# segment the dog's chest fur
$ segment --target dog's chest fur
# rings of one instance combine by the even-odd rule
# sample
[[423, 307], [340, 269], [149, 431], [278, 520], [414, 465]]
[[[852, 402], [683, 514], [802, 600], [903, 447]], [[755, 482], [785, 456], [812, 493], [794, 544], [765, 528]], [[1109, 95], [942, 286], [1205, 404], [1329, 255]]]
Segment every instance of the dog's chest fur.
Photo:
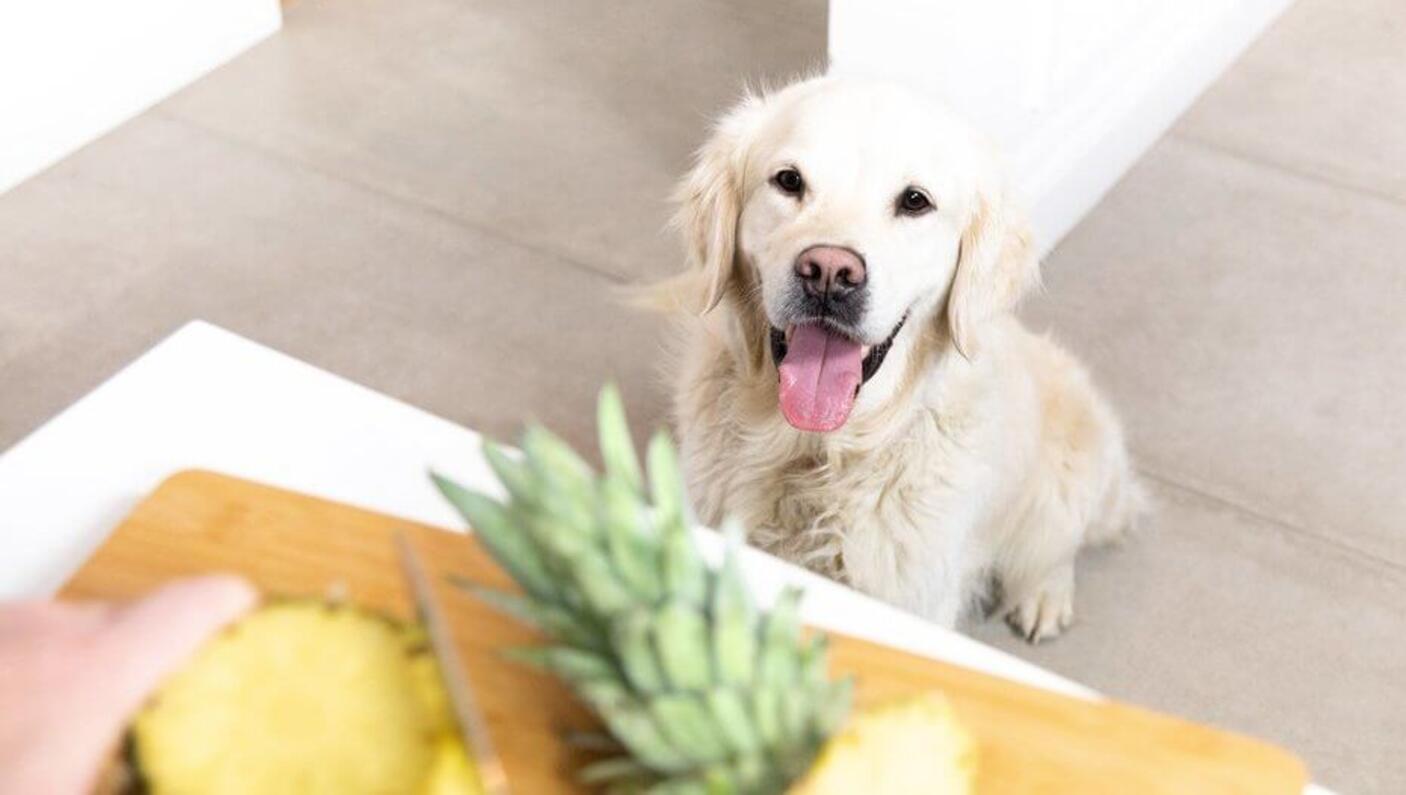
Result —
[[779, 422], [693, 426], [713, 430], [685, 438], [688, 473], [701, 520], [716, 525], [729, 516], [748, 528], [749, 541], [755, 546], [888, 601], [931, 616], [955, 616], [967, 578], [974, 566], [967, 543], [976, 516], [963, 515], [973, 503], [969, 495], [978, 484], [954, 481], [952, 473], [974, 471], [954, 460], [971, 455], [934, 413], [917, 410], [896, 425], [837, 435], [798, 434]]

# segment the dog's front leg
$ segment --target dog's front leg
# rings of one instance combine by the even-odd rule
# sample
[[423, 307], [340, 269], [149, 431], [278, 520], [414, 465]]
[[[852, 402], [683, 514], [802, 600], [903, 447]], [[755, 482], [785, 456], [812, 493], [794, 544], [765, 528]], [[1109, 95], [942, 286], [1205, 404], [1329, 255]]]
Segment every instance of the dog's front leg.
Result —
[[843, 563], [848, 580], [858, 590], [917, 614], [946, 628], [954, 628], [967, 603], [968, 565], [964, 557], [968, 532], [959, 525], [937, 532], [920, 530], [905, 524], [897, 525], [888, 523], [846, 533], [843, 548]]
[[1055, 638], [1073, 623], [1074, 575], [1074, 563], [1070, 561], [1051, 567], [1036, 583], [1019, 585], [1014, 597], [1009, 599], [1006, 608], [1005, 618], [1011, 629], [1031, 644]]

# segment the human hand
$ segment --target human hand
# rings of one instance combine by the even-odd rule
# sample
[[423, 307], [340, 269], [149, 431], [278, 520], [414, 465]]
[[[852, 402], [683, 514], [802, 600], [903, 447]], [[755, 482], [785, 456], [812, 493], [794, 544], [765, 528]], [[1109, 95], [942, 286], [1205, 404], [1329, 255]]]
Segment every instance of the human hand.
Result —
[[0, 793], [46, 793], [79, 795], [90, 791], [127, 722], [162, 680], [179, 666], [212, 634], [250, 609], [258, 599], [255, 590], [244, 580], [229, 576], [209, 576], [173, 582], [130, 604], [35, 602], [0, 605]]

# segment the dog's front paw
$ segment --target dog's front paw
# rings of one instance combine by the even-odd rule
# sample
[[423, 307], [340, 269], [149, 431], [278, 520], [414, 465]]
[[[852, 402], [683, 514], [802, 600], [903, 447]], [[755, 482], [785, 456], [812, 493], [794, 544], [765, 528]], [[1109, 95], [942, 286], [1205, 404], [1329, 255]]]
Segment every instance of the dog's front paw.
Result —
[[1052, 576], [1029, 596], [1017, 602], [1005, 615], [1006, 622], [1019, 635], [1032, 644], [1055, 638], [1073, 623], [1073, 569], [1067, 572], [1061, 571]]

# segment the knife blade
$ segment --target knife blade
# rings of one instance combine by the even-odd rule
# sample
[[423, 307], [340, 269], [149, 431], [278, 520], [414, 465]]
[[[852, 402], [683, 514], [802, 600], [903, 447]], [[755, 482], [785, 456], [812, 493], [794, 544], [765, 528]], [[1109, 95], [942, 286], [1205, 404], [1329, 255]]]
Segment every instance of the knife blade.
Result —
[[465, 746], [474, 762], [484, 795], [509, 795], [510, 791], [504, 766], [492, 743], [486, 722], [479, 709], [461, 658], [453, 641], [447, 618], [435, 598], [426, 569], [404, 531], [396, 532], [395, 541], [402, 571], [408, 584], [417, 615], [425, 628]]

